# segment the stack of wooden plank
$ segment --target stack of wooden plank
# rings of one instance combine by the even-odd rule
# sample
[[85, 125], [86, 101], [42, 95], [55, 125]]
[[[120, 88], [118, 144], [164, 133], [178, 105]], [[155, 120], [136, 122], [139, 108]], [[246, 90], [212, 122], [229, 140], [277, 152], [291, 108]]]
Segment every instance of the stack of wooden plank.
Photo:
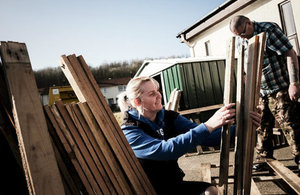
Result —
[[[54, 106], [46, 107], [47, 113], [57, 133], [63, 142], [68, 153], [74, 153], [78, 162], [76, 169], [88, 192], [95, 191], [97, 194], [101, 192], [105, 194], [156, 194], [144, 171], [134, 154], [114, 116], [82, 56], [77, 57], [74, 55], [64, 56], [61, 57], [62, 69], [78, 98], [80, 103], [64, 106], [61, 102], [57, 102]], [[82, 172], [87, 175], [80, 174]]]
[[[261, 74], [263, 61], [265, 42], [265, 33], [262, 33], [250, 39], [248, 45], [247, 62], [246, 60], [247, 70], [245, 72], [244, 64], [244, 47], [241, 48], [240, 54], [238, 59], [237, 76], [237, 87], [236, 110], [236, 135], [235, 178], [234, 194], [250, 194], [251, 186], [254, 182], [251, 182], [253, 159], [256, 134], [256, 129], [253, 125], [249, 117], [250, 111], [255, 111], [258, 104], [261, 79]], [[230, 132], [227, 125], [222, 128], [222, 135], [220, 161], [220, 179], [219, 186], [222, 190], [222, 193], [227, 194], [228, 180], [229, 154], [229, 142]], [[235, 40], [233, 37], [229, 45], [228, 54], [226, 64], [224, 98], [224, 104], [232, 103], [232, 86], [234, 63], [233, 65], [235, 50]], [[245, 80], [244, 72], [248, 73]]]
[[[2, 81], [0, 86], [1, 98], [1, 109], [0, 122], [1, 136], [4, 135], [14, 153], [15, 158], [22, 168], [27, 182], [28, 194], [140, 194], [156, 194], [152, 186], [138, 160], [135, 156], [98, 86], [82, 57], [68, 56], [62, 56], [62, 69], [72, 86], [80, 102], [65, 105], [60, 101], [51, 106], [42, 107], [25, 43], [9, 42], [1, 42], [1, 58], [5, 74], [6, 85]], [[20, 194], [27, 193], [23, 190]], [[6, 192], [0, 189], [1, 193]]]

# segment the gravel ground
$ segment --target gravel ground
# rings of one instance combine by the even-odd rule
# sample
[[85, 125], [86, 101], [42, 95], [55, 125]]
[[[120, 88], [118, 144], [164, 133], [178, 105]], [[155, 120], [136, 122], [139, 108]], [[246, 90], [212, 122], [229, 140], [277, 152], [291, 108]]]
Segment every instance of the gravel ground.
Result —
[[[200, 176], [200, 163], [211, 163], [211, 169], [212, 183], [216, 183], [218, 180], [220, 155], [219, 150], [215, 152], [206, 152], [203, 154], [198, 155], [197, 153], [191, 153], [190, 152], [188, 156], [184, 156], [179, 159], [179, 165], [186, 175], [185, 174], [184, 180], [191, 181], [199, 181], [200, 179], [199, 174]], [[292, 194], [292, 192], [285, 189], [280, 186], [287, 186], [283, 181], [279, 180], [265, 181], [258, 181], [258, 178], [262, 176], [269, 176], [273, 174], [269, 171], [265, 171], [263, 172], [253, 173], [253, 178], [261, 194], [271, 195]], [[296, 170], [296, 165], [292, 157], [290, 148], [287, 146], [281, 148], [274, 151], [274, 157], [286, 166], [292, 170]], [[234, 153], [230, 151], [230, 161], [229, 176], [233, 176]], [[229, 179], [228, 194], [233, 194], [233, 179]]]

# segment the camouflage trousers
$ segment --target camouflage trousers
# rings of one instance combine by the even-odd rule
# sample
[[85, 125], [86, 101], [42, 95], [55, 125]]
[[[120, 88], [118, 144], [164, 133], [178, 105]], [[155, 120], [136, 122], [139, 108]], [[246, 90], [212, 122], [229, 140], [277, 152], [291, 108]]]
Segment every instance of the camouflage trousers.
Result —
[[260, 106], [262, 109], [262, 117], [261, 126], [257, 130], [257, 144], [256, 146], [257, 158], [264, 157], [268, 158], [273, 157], [273, 142], [272, 144], [273, 136], [273, 129], [275, 125], [275, 120], [277, 121], [285, 136], [291, 148], [294, 157], [297, 164], [300, 163], [299, 159], [300, 153], [300, 103], [291, 101], [287, 90], [283, 90], [274, 94], [266, 96], [260, 99]]

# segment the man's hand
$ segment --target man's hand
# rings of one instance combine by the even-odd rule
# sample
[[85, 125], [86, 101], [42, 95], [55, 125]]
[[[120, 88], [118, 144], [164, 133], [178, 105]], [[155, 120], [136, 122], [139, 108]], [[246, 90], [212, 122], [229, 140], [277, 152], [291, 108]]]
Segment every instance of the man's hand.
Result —
[[295, 85], [291, 84], [289, 86], [288, 93], [289, 91], [289, 96], [292, 101], [298, 101], [298, 100], [300, 96], [300, 87], [299, 85]]

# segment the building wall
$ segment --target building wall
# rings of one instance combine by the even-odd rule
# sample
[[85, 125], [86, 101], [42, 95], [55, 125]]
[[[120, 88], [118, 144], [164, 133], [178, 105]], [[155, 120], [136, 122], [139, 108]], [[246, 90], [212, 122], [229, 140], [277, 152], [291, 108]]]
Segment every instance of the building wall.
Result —
[[119, 85], [121, 86], [117, 86], [105, 87], [101, 88], [101, 91], [108, 103], [110, 104], [109, 99], [113, 99], [113, 102], [111, 103], [116, 104], [117, 102], [117, 97], [122, 91], [123, 90], [119, 90], [119, 87], [123, 88], [124, 90], [126, 86], [127, 85]]
[[[245, 15], [252, 20], [259, 21], [270, 21], [278, 23], [281, 27], [281, 21], [278, 6], [279, 3], [284, 2], [283, 0], [258, 0], [228, 18], [225, 19], [221, 22], [197, 36], [191, 40], [191, 45], [194, 45], [194, 47], [189, 49], [192, 57], [201, 57], [206, 56], [205, 42], [209, 40], [211, 47], [211, 56], [226, 56], [226, 46], [228, 41], [233, 35], [229, 29], [229, 22], [231, 18], [235, 15]], [[296, 26], [298, 37], [299, 40], [300, 32], [300, 0], [291, 0], [292, 7]]]

